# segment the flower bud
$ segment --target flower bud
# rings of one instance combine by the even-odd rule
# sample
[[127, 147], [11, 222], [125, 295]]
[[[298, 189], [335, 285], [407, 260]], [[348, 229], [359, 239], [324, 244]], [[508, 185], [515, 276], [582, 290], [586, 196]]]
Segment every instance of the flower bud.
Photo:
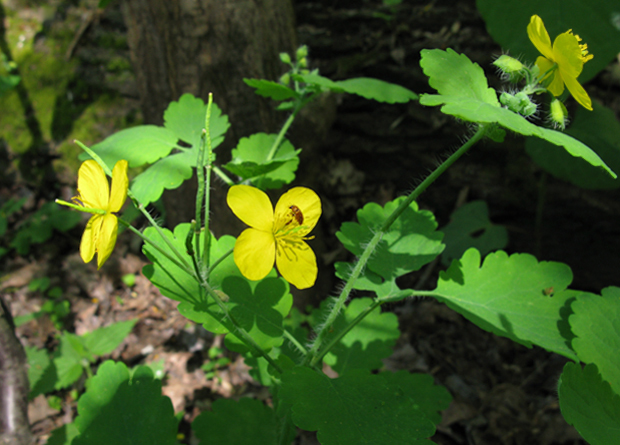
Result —
[[285, 63], [286, 64], [291, 64], [291, 59], [289, 54], [284, 52], [282, 53], [279, 54], [279, 55], [281, 62]]
[[288, 73], [286, 73], [282, 75], [279, 80], [281, 84], [285, 85], [289, 85], [290, 81], [290, 74]]
[[301, 59], [305, 58], [308, 54], [308, 49], [306, 45], [303, 45], [299, 47], [296, 52], [296, 60], [300, 61]]
[[537, 106], [536, 104], [532, 102], [528, 95], [523, 92], [519, 92], [514, 95], [508, 92], [504, 92], [499, 96], [500, 103], [510, 110], [523, 116], [527, 117], [532, 115], [536, 112]]
[[568, 113], [566, 108], [562, 102], [554, 98], [550, 105], [549, 117], [548, 118], [550, 123], [557, 129], [564, 130], [568, 121]]
[[516, 82], [520, 80], [523, 76], [522, 71], [525, 67], [520, 61], [514, 58], [507, 55], [502, 55], [492, 63], [503, 73], [503, 77], [512, 82]]

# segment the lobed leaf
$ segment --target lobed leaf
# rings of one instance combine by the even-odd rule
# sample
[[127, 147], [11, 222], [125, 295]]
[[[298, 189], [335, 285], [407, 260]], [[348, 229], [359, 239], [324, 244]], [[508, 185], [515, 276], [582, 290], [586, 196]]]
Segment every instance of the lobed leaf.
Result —
[[[229, 254], [210, 274], [208, 280], [210, 286], [228, 297], [226, 304], [232, 315], [243, 328], [247, 330], [261, 348], [267, 351], [282, 344], [283, 320], [292, 305], [292, 297], [287, 283], [276, 275], [275, 269], [265, 279], [258, 281], [250, 281], [241, 275], [230, 254], [236, 239], [227, 235], [219, 239], [211, 238], [210, 264], [213, 264], [224, 255]], [[193, 276], [175, 264], [146, 242], [142, 250], [153, 263], [144, 267], [143, 272], [148, 279], [160, 289], [163, 295], [181, 302], [178, 309], [181, 314], [192, 320], [203, 324], [206, 329], [217, 334], [233, 332], [235, 328], [211, 296], [207, 295]], [[174, 233], [164, 228], [163, 233], [191, 265], [191, 258], [186, 252], [184, 244], [191, 224], [181, 224], [175, 227]], [[226, 343], [229, 348], [238, 352], [247, 352], [247, 348], [235, 334], [231, 333], [226, 338]], [[169, 247], [162, 241], [158, 242], [159, 237], [154, 228], [147, 228], [144, 235], [156, 241], [161, 247], [173, 255]], [[203, 243], [203, 233], [199, 242]]]
[[[324, 375], [308, 368], [297, 367], [282, 374], [282, 385], [279, 395], [284, 402], [292, 406], [292, 420], [299, 428], [309, 431], [317, 431], [317, 438], [322, 445], [394, 444], [398, 443], [417, 444], [433, 444], [427, 438], [433, 435], [435, 428], [429, 416], [435, 418], [435, 411], [444, 407], [449, 400], [443, 397], [449, 396], [444, 389], [437, 390], [427, 379], [411, 386], [417, 390], [409, 392], [410, 388], [400, 382], [410, 374], [385, 378], [382, 374], [374, 375], [362, 370], [352, 370], [342, 377], [331, 379]], [[427, 391], [435, 392], [430, 398]]]
[[508, 256], [503, 250], [488, 255], [481, 266], [480, 252], [473, 248], [466, 251], [460, 261], [454, 261], [447, 271], [442, 271], [435, 292], [435, 297], [483, 329], [529, 347], [534, 344], [572, 359], [577, 359], [576, 355], [568, 345], [571, 335], [567, 323], [567, 309], [579, 292], [565, 290], [572, 280], [572, 272], [566, 264], [552, 262], [539, 262], [530, 254], [515, 254]]
[[300, 95], [289, 87], [279, 83], [262, 79], [250, 79], [244, 78], [243, 81], [249, 86], [256, 89], [256, 94], [265, 97], [270, 98], [277, 101], [281, 101], [298, 97]]
[[356, 78], [339, 81], [334, 81], [315, 73], [309, 73], [295, 76], [296, 79], [308, 84], [314, 85], [338, 93], [346, 93], [358, 95], [370, 100], [387, 103], [404, 103], [418, 99], [418, 95], [404, 87], [377, 79], [371, 78]]
[[[421, 96], [420, 101], [421, 105], [434, 106], [442, 105], [441, 110], [444, 114], [452, 115], [462, 120], [484, 124], [497, 124], [505, 128], [526, 136], [534, 136], [545, 140], [555, 145], [563, 147], [571, 156], [582, 158], [591, 165], [605, 169], [612, 178], [618, 177], [601, 159], [595, 152], [581, 142], [563, 133], [537, 126], [518, 114], [499, 106], [495, 91], [491, 88], [487, 88], [487, 82], [482, 71], [478, 65], [473, 63], [463, 55], [458, 54], [449, 48], [447, 51], [439, 50], [423, 50], [421, 64], [424, 71], [429, 77], [429, 84], [441, 94], [437, 95], [426, 94]], [[459, 76], [460, 85], [452, 80], [452, 71], [456, 66], [467, 74]]]
[[581, 365], [576, 363], [567, 363], [559, 380], [558, 390], [560, 406], [562, 414], [568, 423], [573, 425], [588, 443], [592, 445], [615, 445], [618, 441], [618, 431], [620, 431], [620, 396], [612, 391], [608, 383], [603, 380], [594, 364], [588, 364], [582, 369]]
[[[211, 411], [203, 411], [192, 423], [192, 428], [202, 445], [220, 445], [224, 444], [247, 445], [278, 445], [278, 425], [274, 410], [265, 405], [259, 400], [247, 398], [243, 398], [237, 401], [229, 399], [218, 399], [213, 403]], [[231, 426], [234, 419], [235, 426]]]
[[103, 445], [113, 444], [117, 445], [176, 444], [177, 422], [170, 399], [161, 393], [161, 380], [155, 379], [151, 370], [147, 367], [138, 367], [131, 375], [125, 364], [106, 361], [99, 368], [96, 375], [89, 382], [87, 390], [78, 401], [78, 415], [74, 422], [80, 434], [73, 440], [72, 445]]
[[[373, 277], [377, 282], [381, 279], [390, 282], [405, 274], [419, 269], [430, 262], [443, 251], [444, 246], [441, 242], [444, 234], [436, 231], [437, 224], [432, 213], [424, 210], [419, 210], [416, 203], [412, 202], [410, 206], [399, 216], [384, 235], [367, 264], [367, 268], [379, 277]], [[400, 197], [382, 207], [375, 203], [369, 203], [357, 212], [358, 223], [345, 222], [336, 234], [338, 238], [349, 251], [358, 256], [362, 254], [364, 246], [370, 241], [374, 234], [405, 198]]]
[[615, 353], [609, 351], [617, 351], [620, 340], [620, 287], [609, 287], [602, 290], [601, 296], [590, 294], [585, 294], [578, 295], [576, 301], [572, 303], [573, 314], [569, 318], [571, 329], [576, 337], [572, 339], [572, 345], [579, 359], [586, 363], [592, 363], [596, 365], [604, 380], [609, 383], [616, 394], [620, 394], [620, 357]]
[[443, 241], [447, 245], [442, 254], [442, 264], [449, 265], [454, 258], [460, 258], [467, 249], [473, 247], [477, 249], [483, 256], [492, 251], [504, 248], [508, 242], [508, 235], [505, 227], [493, 224], [489, 218], [489, 211], [486, 202], [479, 200], [467, 203], [452, 213], [449, 223], [441, 229], [445, 236]]
[[232, 160], [223, 166], [232, 173], [238, 175], [243, 180], [251, 180], [253, 184], [262, 189], [273, 188], [279, 188], [290, 183], [294, 180], [299, 161], [298, 155], [302, 150], [296, 150], [288, 140], [284, 139], [278, 148], [273, 159], [267, 160], [270, 151], [278, 135], [258, 133], [246, 138], [242, 138], [236, 148], [232, 150]]

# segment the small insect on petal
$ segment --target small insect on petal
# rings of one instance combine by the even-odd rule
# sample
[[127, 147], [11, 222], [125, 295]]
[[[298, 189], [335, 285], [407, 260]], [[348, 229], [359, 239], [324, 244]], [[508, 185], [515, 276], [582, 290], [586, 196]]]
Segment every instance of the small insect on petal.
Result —
[[298, 223], [299, 225], [303, 225], [304, 217], [302, 212], [296, 205], [292, 205], [289, 207], [292, 213], [294, 218]]

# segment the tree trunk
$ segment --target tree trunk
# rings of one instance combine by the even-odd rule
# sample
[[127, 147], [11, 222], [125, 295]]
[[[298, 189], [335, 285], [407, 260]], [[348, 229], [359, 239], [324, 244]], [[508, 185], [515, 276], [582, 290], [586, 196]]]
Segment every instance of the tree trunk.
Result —
[[[230, 150], [240, 138], [259, 131], [276, 132], [283, 117], [276, 114], [272, 103], [258, 96], [243, 82], [242, 78], [263, 78], [275, 80], [286, 70], [279, 60], [279, 52], [292, 52], [296, 47], [293, 7], [290, 0], [124, 0], [123, 12], [128, 29], [128, 40], [142, 104], [145, 123], [162, 125], [163, 112], [171, 101], [176, 100], [184, 93], [190, 93], [206, 101], [209, 93], [213, 93], [215, 102], [229, 118], [231, 126], [223, 146], [217, 147], [218, 162], [228, 162]], [[195, 180], [165, 197], [168, 224], [172, 226], [181, 221], [188, 221], [194, 213], [194, 194], [191, 188]], [[216, 189], [213, 201], [217, 205], [222, 196]]]

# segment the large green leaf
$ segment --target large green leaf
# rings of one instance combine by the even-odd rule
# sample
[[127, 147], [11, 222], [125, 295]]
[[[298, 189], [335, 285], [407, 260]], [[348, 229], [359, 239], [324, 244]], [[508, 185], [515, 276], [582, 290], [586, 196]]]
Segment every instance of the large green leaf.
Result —
[[[270, 408], [257, 399], [243, 398], [237, 401], [229, 399], [218, 399], [213, 403], [211, 411], [203, 411], [192, 423], [192, 428], [201, 445], [222, 445], [226, 444], [243, 445], [278, 445], [278, 426], [274, 410]], [[235, 424], [234, 428], [230, 425], [233, 420]]]
[[164, 189], [172, 190], [177, 188], [186, 180], [191, 179], [193, 172], [193, 167], [196, 165], [197, 155], [194, 151], [182, 151], [179, 153], [173, 154], [162, 159], [157, 162], [141, 174], [137, 176], [131, 185], [131, 189], [138, 201], [145, 205], [160, 198], [163, 193]]
[[[390, 356], [393, 352], [393, 347], [400, 334], [397, 317], [391, 312], [381, 312], [380, 307], [377, 307], [371, 312], [339, 341], [324, 358], [325, 362], [341, 375], [353, 369], [377, 370], [383, 366], [382, 360]], [[358, 315], [366, 310], [372, 303], [371, 298], [359, 298], [351, 301], [344, 312], [340, 313], [324, 342], [329, 343], [330, 339], [345, 329]], [[317, 326], [323, 321], [330, 308], [330, 300], [324, 300], [319, 308], [312, 315], [313, 325]]]
[[505, 49], [515, 56], [522, 56], [523, 61], [533, 63], [540, 54], [528, 38], [526, 29], [532, 15], [539, 15], [542, 19], [553, 43], [556, 36], [571, 29], [582, 38], [582, 43], [587, 43], [589, 52], [594, 55], [593, 59], [586, 63], [579, 80], [585, 82], [592, 78], [607, 66], [620, 51], [620, 24], [618, 4], [617, 0], [527, 0], [511, 1], [477, 0], [477, 6], [486, 23], [489, 34]]
[[[154, 163], [159, 159], [166, 156], [177, 146], [178, 136], [170, 130], [166, 128], [153, 125], [143, 125], [125, 129], [113, 134], [102, 141], [92, 146], [91, 149], [97, 153], [107, 165], [111, 168], [115, 165], [118, 160], [124, 159], [128, 161], [130, 167], [135, 167]], [[79, 157], [86, 160], [89, 156], [85, 153]]]
[[296, 150], [288, 140], [284, 139], [281, 143], [272, 159], [268, 160], [268, 155], [278, 136], [273, 134], [258, 133], [246, 138], [242, 138], [236, 148], [232, 150], [232, 161], [222, 166], [232, 173], [237, 175], [243, 180], [250, 180], [253, 184], [262, 189], [273, 188], [279, 188], [290, 183], [294, 180], [299, 161], [298, 155], [302, 150]]
[[[234, 263], [233, 256], [229, 255], [213, 270], [208, 279], [209, 285], [219, 292], [223, 292], [228, 299], [225, 303], [228, 309], [237, 322], [250, 334], [261, 348], [267, 351], [273, 347], [282, 344], [282, 324], [292, 305], [292, 299], [287, 282], [277, 276], [274, 269], [265, 279], [258, 281], [250, 281], [243, 277]], [[234, 333], [235, 329], [231, 322], [211, 296], [207, 296], [193, 276], [177, 266], [162, 254], [146, 242], [142, 250], [153, 263], [144, 267], [143, 272], [160, 290], [164, 296], [183, 302], [178, 307], [181, 314], [194, 321], [201, 323], [209, 331], [220, 334], [231, 332], [226, 338], [227, 347], [239, 352], [247, 352], [245, 346]], [[179, 224], [172, 233], [164, 228], [164, 234], [191, 265], [191, 257], [186, 253], [185, 242], [191, 224]], [[219, 239], [211, 238], [210, 264], [213, 264], [225, 254], [229, 254], [235, 242], [234, 237], [224, 236]], [[148, 228], [144, 235], [151, 238], [172, 255], [172, 250], [161, 239], [153, 228]]]
[[[431, 381], [417, 383], [426, 387], [422, 391], [437, 391], [435, 395], [434, 406], [430, 407], [391, 379], [359, 370], [352, 370], [345, 375], [336, 379], [331, 379], [324, 375], [308, 368], [298, 367], [284, 373], [282, 377], [282, 387], [279, 394], [280, 398], [292, 406], [292, 419], [296, 426], [308, 431], [318, 431], [317, 437], [321, 445], [432, 444], [427, 438], [434, 434], [434, 425], [429, 418], [436, 411], [445, 407], [447, 392], [443, 390], [436, 390]], [[422, 398], [428, 401], [428, 396]]]
[[[536, 163], [557, 177], [570, 182], [580, 187], [588, 189], [610, 189], [620, 187], [620, 179], [611, 177], [606, 172], [587, 163], [582, 158], [569, 155], [566, 151], [539, 138], [526, 138], [526, 150]], [[620, 122], [616, 119], [614, 111], [593, 100], [593, 112], [579, 107], [570, 126], [566, 131], [567, 134], [589, 146], [614, 172], [620, 172]]]
[[[562, 414], [568, 423], [574, 426], [577, 430], [590, 445], [616, 445], [618, 441], [620, 428], [620, 396], [613, 392], [609, 384], [602, 379], [595, 365], [589, 364], [582, 369], [581, 364], [567, 363], [560, 378], [558, 389], [560, 406]], [[612, 353], [617, 353], [615, 348]]]
[[567, 308], [578, 292], [565, 290], [572, 280], [572, 272], [567, 265], [555, 262], [539, 262], [530, 254], [515, 254], [508, 256], [503, 250], [488, 255], [481, 266], [480, 252], [473, 248], [466, 251], [460, 261], [454, 261], [447, 271], [441, 272], [437, 287], [433, 292], [435, 297], [482, 328], [497, 335], [504, 336], [528, 347], [534, 344], [572, 359], [576, 359], [576, 355], [568, 345], [570, 334], [567, 323]]
[[155, 379], [151, 370], [147, 367], [138, 367], [131, 375], [125, 364], [106, 361], [99, 368], [96, 376], [90, 380], [87, 390], [78, 400], [78, 417], [73, 422], [81, 434], [73, 440], [72, 445], [140, 445], [145, 444], [172, 445], [176, 443], [177, 425], [171, 401], [161, 393], [161, 380]]
[[[372, 290], [377, 290], [382, 293], [386, 291], [394, 290], [395, 279], [405, 274], [419, 269], [430, 262], [443, 251], [444, 246], [441, 242], [443, 234], [437, 231], [437, 224], [432, 213], [424, 210], [419, 210], [416, 203], [412, 202], [395, 221], [381, 239], [367, 264], [367, 268], [370, 273], [366, 273], [367, 280], [356, 280], [355, 288], [365, 289], [372, 284]], [[349, 251], [358, 256], [362, 254], [363, 248], [371, 239], [379, 228], [405, 198], [400, 197], [382, 207], [375, 203], [369, 203], [357, 212], [358, 223], [345, 222], [337, 233], [337, 237]], [[341, 278], [348, 277], [347, 266], [339, 265], [337, 270]]]
[[[451, 49], [445, 50], [422, 50], [422, 59], [420, 63], [425, 73], [429, 78], [430, 85], [437, 89], [440, 94], [436, 95], [426, 94], [421, 96], [420, 101], [421, 105], [434, 106], [442, 105], [441, 109], [443, 113], [455, 116], [462, 120], [484, 124], [495, 124], [525, 136], [535, 136], [556, 145], [561, 146], [572, 156], [582, 158], [593, 166], [605, 169], [614, 179], [617, 175], [607, 166], [595, 152], [581, 142], [563, 133], [537, 126], [518, 114], [499, 106], [494, 90], [487, 88], [487, 82], [481, 69], [464, 56], [458, 54]], [[452, 79], [454, 69], [466, 70], [466, 75], [460, 76], [460, 88]]]
[[572, 305], [573, 314], [568, 319], [575, 337], [572, 341], [572, 345], [579, 359], [584, 362], [596, 364], [604, 380], [608, 382], [616, 393], [620, 395], [620, 356], [616, 352], [620, 343], [620, 288], [614, 287], [608, 287], [602, 291], [601, 296], [590, 294], [579, 295]]

